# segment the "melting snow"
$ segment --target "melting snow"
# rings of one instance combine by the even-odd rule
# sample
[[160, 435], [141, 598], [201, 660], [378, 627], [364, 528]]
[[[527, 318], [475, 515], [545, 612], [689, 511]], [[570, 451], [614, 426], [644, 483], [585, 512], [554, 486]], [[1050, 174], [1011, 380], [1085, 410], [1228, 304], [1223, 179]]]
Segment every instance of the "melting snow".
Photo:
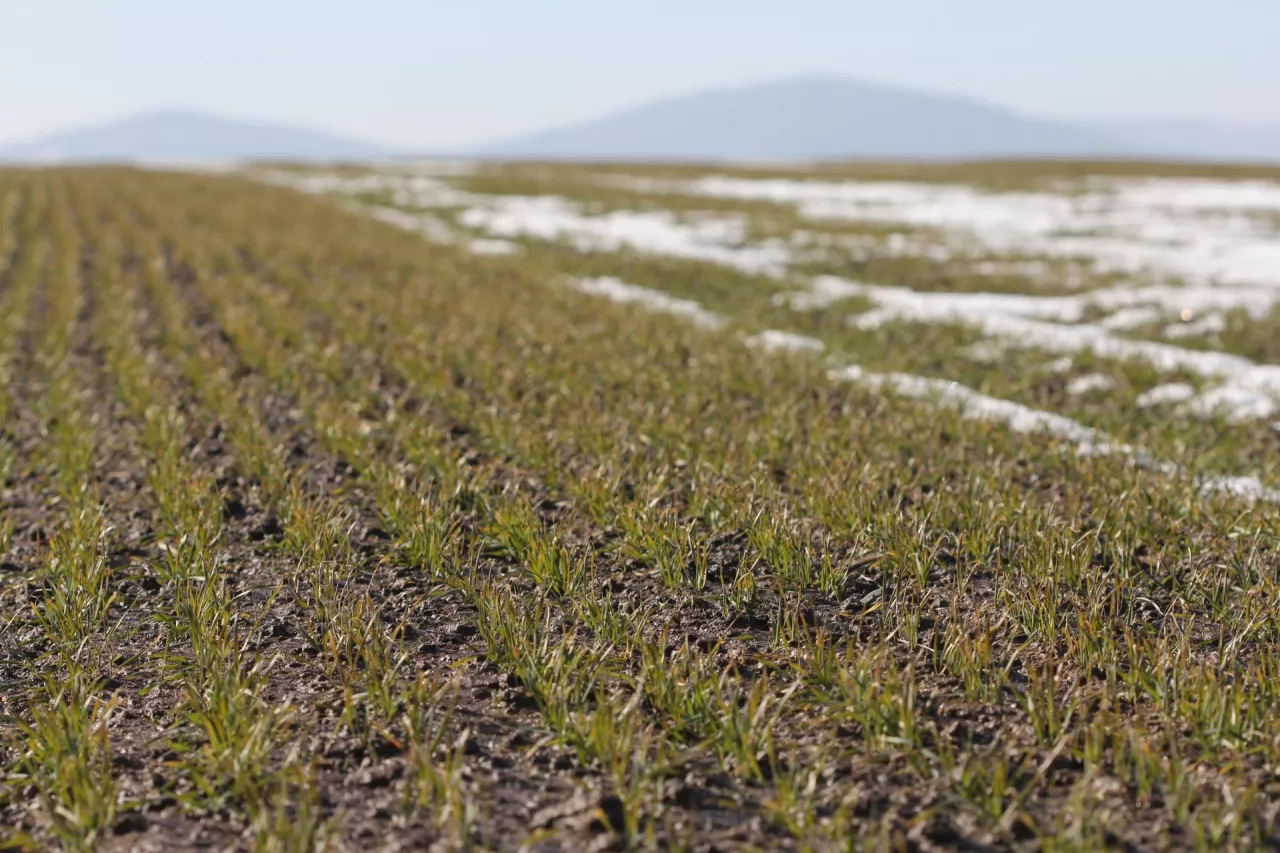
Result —
[[385, 170], [353, 175], [319, 172], [303, 172], [263, 170], [251, 173], [262, 180], [312, 194], [364, 195], [373, 194], [389, 194], [393, 204], [403, 207], [434, 208], [462, 207], [481, 202], [492, 197], [462, 191], [433, 176], [434, 172], [405, 174], [403, 169], [388, 171], [391, 167], [384, 167]]
[[961, 411], [966, 418], [1003, 422], [1016, 432], [1043, 432], [1068, 440], [1088, 452], [1108, 452], [1117, 445], [1098, 431], [1069, 418], [1045, 411], [1031, 408], [1015, 402], [982, 394], [957, 382], [897, 372], [880, 373], [867, 371], [855, 364], [830, 371], [829, 377], [838, 381], [850, 381], [878, 390], [886, 389], [913, 399], [932, 399]]
[[1065, 373], [1071, 370], [1074, 365], [1074, 360], [1069, 356], [1062, 356], [1048, 363], [1047, 368], [1050, 372], [1057, 374]]
[[1135, 306], [1121, 309], [1101, 320], [1099, 325], [1110, 330], [1125, 330], [1137, 328], [1150, 324], [1159, 320], [1163, 315], [1162, 311], [1152, 306]]
[[[913, 399], [930, 400], [960, 410], [965, 418], [1004, 423], [1015, 432], [1048, 434], [1070, 442], [1081, 455], [1122, 455], [1141, 467], [1170, 476], [1183, 476], [1187, 473], [1175, 464], [1156, 459], [1146, 450], [1117, 442], [1105, 433], [1066, 417], [1011, 401], [986, 395], [953, 381], [898, 372], [870, 372], [857, 365], [848, 365], [828, 372], [829, 377], [836, 381], [851, 381], [876, 390], [887, 390]], [[572, 285], [584, 293], [603, 296], [622, 303], [637, 303], [653, 310], [682, 316], [705, 328], [722, 328], [726, 321], [693, 301], [674, 297], [660, 291], [627, 283], [612, 277], [573, 280]], [[1197, 478], [1201, 494], [1227, 493], [1248, 501], [1280, 502], [1280, 490], [1266, 488], [1258, 478], [1249, 476]], [[783, 332], [777, 332], [776, 340], [800, 338]], [[754, 339], [760, 342], [773, 336], [767, 331]]]
[[1186, 322], [1175, 323], [1165, 327], [1164, 336], [1170, 338], [1176, 338], [1218, 334], [1224, 332], [1226, 328], [1226, 321], [1222, 314], [1216, 312], [1207, 314], [1202, 317]]
[[771, 329], [745, 339], [746, 345], [768, 351], [811, 352], [821, 352], [825, 347], [822, 341], [815, 338], [784, 331]]
[[725, 326], [724, 318], [704, 308], [697, 302], [672, 296], [664, 292], [628, 283], [613, 277], [573, 279], [570, 284], [583, 293], [605, 297], [617, 303], [635, 303], [655, 311], [681, 316], [704, 328], [717, 329]]
[[[930, 400], [960, 410], [965, 418], [1004, 423], [1014, 432], [1050, 434], [1074, 445], [1081, 455], [1118, 455], [1126, 457], [1141, 467], [1169, 476], [1186, 476], [1186, 472], [1176, 464], [1156, 459], [1147, 450], [1116, 441], [1105, 433], [1058, 414], [1032, 408], [1016, 402], [986, 395], [953, 381], [898, 372], [871, 372], [855, 364], [830, 370], [828, 376], [835, 381], [851, 381], [876, 390], [887, 390], [913, 399]], [[575, 280], [572, 284], [582, 292], [604, 296], [618, 302], [640, 304], [657, 311], [683, 316], [704, 327], [721, 329], [727, 321], [693, 301], [674, 297], [659, 291], [630, 284], [611, 277]], [[1226, 493], [1251, 502], [1280, 502], [1280, 490], [1267, 488], [1256, 476], [1220, 476], [1195, 479], [1202, 495]], [[800, 336], [772, 330], [748, 339], [762, 345], [765, 340], [805, 340]]]
[[455, 235], [446, 223], [438, 217], [428, 214], [415, 214], [390, 207], [369, 206], [357, 208], [373, 218], [407, 231], [418, 233], [435, 242], [450, 243], [456, 242]]
[[1276, 489], [1265, 487], [1258, 478], [1250, 476], [1219, 476], [1204, 479], [1201, 484], [1201, 492], [1206, 494], [1221, 493], [1229, 494], [1251, 502], [1264, 502], [1275, 503], [1280, 502], [1280, 489]]
[[1277, 404], [1272, 395], [1259, 390], [1229, 384], [1204, 392], [1187, 403], [1187, 410], [1193, 414], [1204, 416], [1220, 415], [1232, 423], [1272, 417], [1277, 411]]
[[1099, 391], [1110, 390], [1116, 386], [1116, 380], [1109, 375], [1097, 373], [1091, 373], [1072, 378], [1066, 385], [1066, 393], [1073, 396], [1080, 396]]
[[1217, 181], [1174, 179], [1094, 179], [1079, 192], [989, 192], [970, 186], [896, 182], [837, 182], [785, 179], [765, 180], [712, 176], [685, 182], [629, 182], [637, 189], [661, 188], [699, 195], [795, 204], [802, 217], [896, 223], [963, 234], [993, 253], [1089, 259], [1100, 272], [1145, 273], [1181, 279], [1192, 284], [1263, 285], [1280, 288], [1280, 235], [1268, 216], [1280, 211], [1280, 184], [1264, 181]]
[[[1016, 433], [1047, 433], [1074, 445], [1081, 455], [1118, 455], [1127, 457], [1138, 465], [1165, 475], [1186, 475], [1179, 465], [1155, 459], [1148, 451], [1115, 441], [1105, 433], [1069, 418], [978, 392], [957, 382], [905, 373], [875, 373], [853, 364], [828, 372], [830, 379], [856, 383], [880, 391], [884, 389], [918, 400], [931, 400], [960, 410], [966, 418], [1004, 423]], [[695, 302], [609, 277], [572, 280], [571, 284], [582, 292], [681, 316], [705, 328], [722, 329], [727, 321]], [[1253, 476], [1217, 476], [1196, 479], [1202, 494], [1228, 493], [1247, 501], [1280, 502], [1280, 491], [1269, 489]], [[747, 340], [766, 347], [768, 341], [810, 341], [820, 347], [820, 342], [776, 330], [770, 330]]]
[[[965, 418], [1003, 423], [1015, 432], [1048, 434], [1073, 444], [1081, 455], [1117, 455], [1126, 457], [1139, 466], [1169, 476], [1185, 476], [1186, 472], [1174, 463], [1158, 460], [1144, 449], [1115, 441], [1106, 434], [1066, 417], [981, 393], [956, 382], [895, 372], [884, 373], [868, 372], [855, 364], [830, 371], [829, 376], [836, 381], [851, 381], [876, 390], [888, 390], [912, 399], [931, 400], [959, 410]], [[1251, 502], [1280, 502], [1280, 490], [1266, 487], [1256, 476], [1213, 476], [1195, 479], [1203, 495], [1226, 493]]]
[[964, 349], [964, 355], [972, 361], [983, 364], [994, 364], [1002, 360], [1008, 349], [996, 341], [988, 340], [981, 340]]
[[[1127, 285], [1061, 297], [990, 293], [930, 293], [819, 276], [806, 291], [778, 295], [775, 300], [801, 311], [820, 310], [861, 295], [876, 306], [849, 321], [866, 330], [897, 320], [965, 323], [981, 329], [999, 347], [1035, 346], [1062, 353], [1088, 351], [1103, 357], [1142, 360], [1163, 371], [1188, 370], [1220, 383], [1198, 396], [1154, 389], [1138, 399], [1145, 405], [1184, 400], [1192, 413], [1218, 413], [1235, 420], [1272, 416], [1280, 390], [1280, 366], [1259, 365], [1240, 357], [1113, 335], [1174, 314], [1192, 320], [1166, 327], [1167, 337], [1220, 332], [1223, 310], [1243, 309], [1260, 318], [1280, 304], [1280, 184], [1263, 181], [1093, 179], [1071, 187], [1072, 192], [990, 192], [967, 186], [893, 182], [829, 182], [809, 180], [758, 180], [713, 176], [691, 181], [622, 180], [638, 188], [794, 204], [805, 217], [898, 223], [933, 233], [895, 233], [874, 248], [947, 260], [953, 249], [936, 241], [959, 237], [988, 254], [1041, 259], [1023, 262], [979, 261], [971, 268], [984, 274], [1043, 274], [1053, 271], [1048, 259], [1084, 259], [1101, 272], [1182, 280], [1185, 285]], [[620, 210], [589, 216], [577, 202], [558, 196], [487, 196], [456, 189], [439, 177], [472, 171], [473, 163], [429, 162], [383, 166], [362, 175], [253, 170], [259, 178], [313, 193], [354, 195], [386, 193], [398, 207], [462, 208], [458, 222], [489, 234], [466, 244], [474, 253], [495, 254], [513, 252], [515, 236], [566, 241], [581, 251], [633, 251], [715, 263], [749, 273], [781, 277], [793, 259], [788, 242], [746, 243], [746, 217], [720, 214], [679, 218], [671, 212]], [[685, 316], [710, 329], [724, 326], [724, 320], [692, 302], [606, 277], [578, 283], [580, 290]], [[439, 241], [456, 242], [457, 237], [442, 219], [387, 207], [364, 208], [379, 219]], [[816, 350], [819, 341], [774, 331], [752, 338], [753, 345], [769, 349]], [[983, 409], [979, 397], [966, 396], [966, 411]], [[1106, 315], [1097, 323], [1081, 322], [1094, 308]]]
[[[1086, 260], [1099, 272], [1180, 280], [1186, 285], [1128, 285], [1068, 296], [1038, 296], [991, 293], [930, 293], [819, 277], [808, 291], [780, 295], [779, 299], [797, 310], [819, 310], [855, 296], [869, 296], [878, 307], [851, 320], [859, 328], [870, 329], [895, 320], [968, 323], [1013, 345], [1036, 345], [1062, 352], [1089, 351], [1104, 357], [1145, 360], [1160, 370], [1184, 369], [1224, 382], [1191, 405], [1191, 411], [1219, 411], [1236, 420], [1270, 416], [1280, 389], [1280, 368], [1221, 353], [1193, 351], [1155, 342], [1129, 340], [1110, 333], [1158, 322], [1164, 315], [1180, 315], [1184, 322], [1165, 327], [1167, 338], [1220, 333], [1226, 326], [1220, 312], [1240, 308], [1261, 319], [1280, 303], [1280, 182], [1172, 179], [1093, 179], [1068, 188], [1076, 192], [992, 192], [965, 185], [780, 179], [765, 180], [712, 176], [690, 181], [620, 180], [640, 191], [660, 189], [710, 196], [794, 204], [802, 217], [897, 223], [969, 239], [993, 254]], [[884, 242], [887, 251], [918, 250], [918, 238], [894, 233]], [[1107, 314], [1099, 323], [1081, 323], [1090, 306]], [[973, 267], [996, 273], [999, 265]]]
[[838, 302], [862, 295], [866, 289], [873, 286], [829, 276], [824, 276], [812, 280], [809, 290], [775, 294], [773, 301], [775, 305], [787, 305], [797, 311], [815, 311], [824, 309]]
[[1153, 407], [1167, 404], [1184, 402], [1192, 398], [1197, 394], [1195, 390], [1190, 384], [1179, 382], [1158, 385], [1139, 395], [1136, 399], [1136, 405], [1141, 408]]
[[461, 224], [507, 238], [528, 236], [544, 240], [566, 239], [580, 251], [615, 251], [626, 249], [647, 253], [715, 263], [749, 273], [779, 276], [784, 274], [791, 257], [789, 249], [780, 245], [745, 245], [746, 216], [703, 217], [682, 223], [672, 212], [618, 210], [595, 216], [584, 214], [580, 205], [568, 199], [552, 196], [509, 196], [490, 199], [486, 204], [468, 208], [458, 217]]
[[[1062, 353], [1088, 351], [1100, 357], [1144, 361], [1161, 371], [1187, 370], [1207, 378], [1220, 380], [1225, 388], [1206, 404], [1235, 420], [1266, 416], [1260, 398], [1280, 396], [1280, 365], [1260, 365], [1242, 357], [1215, 351], [1192, 350], [1165, 343], [1122, 338], [1100, 324], [1078, 322], [1089, 305], [1133, 305], [1149, 298], [1162, 299], [1167, 290], [1182, 291], [1178, 288], [1121, 288], [1078, 296], [1050, 297], [984, 293], [922, 292], [899, 287], [878, 286], [820, 276], [809, 291], [780, 295], [788, 305], [805, 307], [828, 305], [837, 298], [866, 297], [878, 307], [849, 317], [849, 324], [868, 331], [896, 321], [965, 323], [1013, 347], [1037, 347]], [[1190, 289], [1201, 304], [1213, 289]], [[1215, 291], [1220, 298], [1231, 291]], [[1280, 297], [1280, 289], [1269, 293]]]

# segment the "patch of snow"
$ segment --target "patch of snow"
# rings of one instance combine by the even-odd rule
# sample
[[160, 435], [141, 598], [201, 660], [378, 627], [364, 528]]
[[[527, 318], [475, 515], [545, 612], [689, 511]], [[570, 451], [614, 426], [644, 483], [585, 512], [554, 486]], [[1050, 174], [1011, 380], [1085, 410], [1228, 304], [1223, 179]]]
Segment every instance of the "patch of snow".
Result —
[[[1117, 442], [1106, 434], [1068, 418], [1011, 401], [985, 395], [956, 382], [895, 372], [885, 373], [868, 372], [856, 364], [830, 371], [829, 375], [833, 380], [854, 382], [876, 390], [887, 390], [912, 399], [931, 400], [958, 410], [968, 419], [1003, 423], [1014, 432], [1048, 434], [1073, 444], [1081, 455], [1116, 455], [1126, 457], [1139, 467], [1168, 476], [1187, 476], [1187, 472], [1176, 464], [1157, 459], [1144, 449]], [[1266, 487], [1256, 476], [1210, 476], [1196, 479], [1200, 493], [1204, 495], [1227, 494], [1248, 502], [1280, 503], [1280, 490]]]
[[979, 318], [967, 317], [947, 311], [945, 305], [916, 306], [898, 300], [892, 307], [879, 309], [849, 318], [852, 325], [862, 329], [873, 329], [895, 320], [967, 322], [976, 325], [986, 333], [1013, 343], [1067, 353], [1087, 351], [1101, 357], [1142, 360], [1163, 371], [1186, 369], [1208, 377], [1220, 377], [1268, 387], [1280, 392], [1280, 367], [1255, 364], [1244, 358], [1219, 352], [1189, 350], [1163, 343], [1118, 338], [1100, 326], [1092, 324], [1060, 324], [1000, 313], [990, 313]]
[[882, 243], [877, 244], [873, 243], [867, 256], [884, 256], [896, 258], [922, 258], [939, 263], [950, 261], [954, 256], [954, 251], [950, 246], [939, 243], [938, 238], [918, 235], [911, 235], [899, 232], [888, 234]]
[[1106, 192], [1114, 188], [1124, 193], [1128, 206], [1187, 211], [1248, 211], [1260, 213], [1280, 213], [1280, 185], [1270, 181], [1254, 180], [1172, 179], [1125, 180], [1116, 181], [1095, 178], [1090, 183], [1093, 188]]
[[1163, 333], [1166, 338], [1177, 338], [1219, 334], [1225, 331], [1226, 327], [1225, 317], [1220, 313], [1207, 313], [1199, 318], [1166, 326]]
[[451, 208], [483, 203], [491, 197], [460, 190], [428, 173], [406, 173], [403, 167], [384, 166], [382, 170], [353, 175], [307, 171], [303, 172], [283, 170], [250, 170], [250, 174], [265, 182], [288, 187], [308, 194], [349, 196], [382, 193], [389, 194], [393, 204], [399, 207], [434, 208]]
[[790, 249], [781, 245], [745, 245], [746, 216], [706, 217], [683, 223], [670, 211], [617, 210], [594, 216], [584, 214], [580, 205], [568, 199], [554, 196], [508, 196], [489, 199], [485, 204], [470, 207], [459, 216], [459, 223], [504, 238], [527, 236], [547, 241], [564, 239], [580, 251], [614, 251], [629, 249], [643, 253], [711, 262], [749, 273], [779, 277], [784, 274], [791, 259]]
[[1135, 306], [1122, 308], [1101, 320], [1099, 324], [1104, 328], [1115, 331], [1132, 329], [1147, 325], [1157, 321], [1163, 316], [1163, 312], [1152, 306]]
[[[957, 382], [898, 372], [871, 372], [855, 364], [828, 371], [831, 380], [854, 382], [876, 390], [886, 390], [914, 399], [929, 400], [960, 410], [965, 418], [1003, 423], [1016, 432], [1049, 434], [1072, 444], [1081, 455], [1122, 455], [1141, 467], [1169, 476], [1185, 476], [1186, 472], [1175, 464], [1154, 458], [1148, 451], [1115, 441], [1105, 433], [1060, 415], [980, 393]], [[618, 302], [639, 304], [647, 308], [684, 317], [701, 326], [716, 329], [723, 328], [727, 321], [693, 301], [674, 297], [661, 291], [630, 284], [611, 277], [573, 280], [572, 285], [582, 292], [606, 297]], [[1280, 490], [1266, 488], [1256, 477], [1231, 476], [1198, 479], [1200, 493], [1207, 495], [1226, 493], [1250, 502], [1280, 502]]]
[[1232, 495], [1248, 502], [1280, 503], [1280, 489], [1268, 488], [1257, 478], [1252, 476], [1217, 476], [1206, 478], [1201, 482], [1200, 489], [1202, 494], [1211, 495], [1217, 493]]
[[[1188, 349], [1165, 343], [1122, 338], [1099, 324], [1078, 322], [1089, 299], [1097, 300], [1099, 296], [1041, 297], [985, 293], [933, 293], [819, 277], [812, 286], [813, 300], [821, 304], [824, 294], [837, 293], [843, 297], [864, 296], [878, 306], [874, 310], [848, 317], [849, 325], [869, 331], [895, 321], [964, 323], [1014, 347], [1035, 347], [1066, 354], [1088, 351], [1099, 357], [1143, 361], [1164, 372], [1187, 370], [1207, 378], [1218, 380], [1231, 389], [1223, 394], [1243, 397], [1245, 392], [1254, 392], [1274, 397], [1280, 396], [1280, 365], [1257, 364], [1243, 357], [1221, 352]], [[791, 293], [783, 297], [791, 304], [804, 303], [804, 298]], [[1125, 300], [1150, 288], [1123, 291]], [[1240, 407], [1241, 414], [1262, 409], [1253, 404]]]
[[457, 239], [453, 232], [445, 222], [434, 215], [410, 213], [393, 207], [371, 206], [355, 206], [356, 211], [365, 213], [373, 218], [401, 229], [420, 234], [435, 242], [444, 243], [455, 243]]
[[1074, 365], [1074, 359], [1069, 356], [1062, 356], [1048, 363], [1047, 370], [1052, 373], [1059, 374], [1065, 373], [1071, 370]]
[[867, 288], [872, 286], [831, 276], [824, 276], [813, 279], [808, 290], [774, 294], [773, 301], [774, 305], [788, 305], [792, 310], [805, 312], [825, 309], [840, 301], [863, 295]]
[[964, 350], [963, 354], [972, 361], [982, 364], [994, 364], [1002, 360], [1007, 352], [1007, 348], [996, 341], [985, 339], [975, 343]]
[[785, 331], [770, 329], [755, 335], [747, 337], [744, 342], [749, 347], [758, 348], [768, 351], [807, 352], [821, 352], [825, 347], [823, 342], [815, 338]]
[[965, 185], [934, 185], [921, 183], [759, 179], [710, 176], [690, 181], [666, 181], [663, 189], [698, 195], [791, 204], [806, 218], [898, 223], [967, 235], [992, 253], [1088, 259], [1098, 271], [1135, 275], [1143, 273], [1182, 279], [1191, 284], [1262, 285], [1280, 287], [1280, 234], [1267, 216], [1280, 211], [1280, 183], [1265, 181], [1217, 181], [1174, 179], [1093, 179], [1075, 192], [992, 192]]
[[1101, 391], [1109, 390], [1117, 386], [1114, 378], [1105, 374], [1091, 373], [1072, 378], [1067, 384], [1065, 389], [1068, 395], [1079, 396]]
[[1042, 432], [1061, 438], [1079, 446], [1088, 452], [1103, 453], [1120, 447], [1102, 433], [1067, 417], [1029, 407], [1019, 403], [983, 394], [957, 382], [897, 372], [880, 373], [867, 371], [856, 364], [830, 371], [829, 375], [833, 380], [854, 382], [876, 390], [887, 390], [912, 399], [933, 400], [961, 411], [966, 418], [1004, 423], [1015, 432], [1029, 433]]
[[1090, 294], [1084, 294], [1080, 297], [1102, 309], [1113, 310], [1129, 306], [1150, 305], [1187, 319], [1206, 312], [1242, 309], [1255, 319], [1263, 319], [1280, 301], [1280, 288], [1261, 286], [1186, 286], [1152, 285], [1143, 287], [1120, 286], [1113, 288], [1097, 290]]
[[1121, 286], [1082, 294], [1062, 296], [974, 292], [930, 292], [851, 281], [832, 276], [817, 276], [806, 290], [777, 294], [775, 302], [800, 311], [820, 310], [845, 299], [861, 295], [922, 321], [965, 322], [994, 313], [1077, 324], [1091, 308], [1111, 312], [1098, 326], [1111, 329], [1125, 328], [1161, 316], [1166, 312], [1190, 316], [1207, 312], [1243, 308], [1256, 318], [1266, 317], [1274, 305], [1280, 304], [1280, 288], [1175, 287], [1164, 285], [1137, 287]]
[[977, 318], [996, 316], [1018, 318], [1049, 318], [1069, 322], [1079, 321], [1084, 314], [1086, 303], [1074, 296], [1046, 297], [1017, 294], [972, 292], [929, 292], [894, 286], [860, 285], [854, 282], [837, 283], [824, 276], [814, 280], [814, 291], [841, 291], [850, 295], [861, 295], [872, 299], [882, 310], [876, 323], [886, 322], [890, 319], [908, 319], [927, 322], [969, 322]]
[[1196, 392], [1193, 386], [1180, 382], [1175, 382], [1158, 385], [1138, 395], [1135, 401], [1138, 407], [1145, 408], [1183, 402], [1195, 396]]
[[[1280, 392], [1280, 366], [1259, 365], [1241, 357], [1119, 337], [1111, 333], [1164, 312], [1203, 319], [1169, 328], [1173, 337], [1189, 327], [1212, 330], [1222, 311], [1241, 308], [1260, 318], [1280, 304], [1280, 234], [1269, 216], [1280, 210], [1280, 184], [1265, 182], [1094, 179], [1077, 193], [994, 193], [970, 187], [884, 182], [764, 181], [713, 176], [690, 182], [667, 182], [666, 188], [719, 197], [770, 200], [795, 204], [804, 216], [890, 222], [966, 236], [990, 254], [1085, 259], [1099, 271], [1177, 277], [1187, 285], [1122, 286], [1062, 297], [991, 293], [931, 293], [818, 277], [806, 292], [778, 294], [775, 301], [801, 311], [820, 310], [861, 295], [877, 306], [849, 322], [867, 330], [893, 321], [956, 322], [973, 325], [1004, 346], [1033, 346], [1063, 353], [1087, 351], [1106, 358], [1141, 359], [1164, 371], [1187, 370], [1222, 383], [1191, 402], [1192, 412], [1220, 412], [1233, 419], [1271, 416]], [[473, 252], [510, 252], [509, 238], [523, 236], [566, 241], [581, 251], [633, 251], [715, 263], [754, 274], [782, 277], [792, 259], [789, 243], [746, 244], [746, 217], [715, 214], [681, 219], [669, 211], [615, 211], [593, 216], [567, 198], [483, 195], [457, 189], [436, 176], [466, 173], [472, 164], [388, 164], [361, 175], [249, 169], [258, 178], [311, 193], [349, 195], [387, 193], [398, 207], [463, 208], [458, 221], [491, 235], [470, 243]], [[587, 280], [580, 290], [684, 315], [707, 327], [721, 328], [725, 321], [693, 302], [606, 278]], [[374, 217], [441, 242], [459, 239], [442, 219], [390, 207], [363, 207]], [[936, 236], [896, 233], [882, 243], [887, 252], [916, 253]], [[1111, 312], [1100, 324], [1081, 322], [1091, 307]], [[935, 245], [925, 256], [951, 257], [949, 248]]]
[[1276, 401], [1271, 395], [1257, 390], [1229, 384], [1205, 391], [1188, 402], [1186, 408], [1192, 414], [1203, 416], [1220, 416], [1233, 423], [1237, 423], [1256, 419], [1264, 419], [1274, 416], [1278, 409]]
[[973, 264], [970, 268], [970, 272], [981, 275], [990, 276], [1002, 276], [1041, 277], [1049, 273], [1051, 268], [1048, 262], [1042, 260], [1030, 261], [1007, 261], [985, 260]]
[[604, 297], [621, 304], [638, 304], [650, 310], [680, 316], [703, 328], [712, 329], [722, 329], [726, 323], [724, 318], [706, 309], [695, 301], [676, 297], [661, 291], [628, 283], [616, 278], [604, 277], [572, 279], [570, 283], [574, 288], [586, 294]]

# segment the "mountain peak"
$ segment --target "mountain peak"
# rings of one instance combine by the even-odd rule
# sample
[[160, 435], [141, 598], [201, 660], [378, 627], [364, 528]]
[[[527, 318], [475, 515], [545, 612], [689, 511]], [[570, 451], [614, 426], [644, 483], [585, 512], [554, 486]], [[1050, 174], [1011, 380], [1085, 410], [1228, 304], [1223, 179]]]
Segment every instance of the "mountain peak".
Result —
[[1124, 144], [1095, 129], [1032, 118], [972, 99], [936, 95], [854, 79], [812, 75], [747, 86], [716, 89], [667, 99], [586, 123], [556, 129], [497, 144], [485, 151], [496, 156], [607, 159], [692, 159], [949, 158], [1034, 155], [1079, 156], [1124, 152]]
[[162, 108], [122, 119], [48, 136], [0, 150], [0, 160], [48, 162], [164, 162], [212, 160], [366, 160], [385, 156], [389, 153], [380, 147], [324, 132], [268, 123], [225, 118], [182, 108]]

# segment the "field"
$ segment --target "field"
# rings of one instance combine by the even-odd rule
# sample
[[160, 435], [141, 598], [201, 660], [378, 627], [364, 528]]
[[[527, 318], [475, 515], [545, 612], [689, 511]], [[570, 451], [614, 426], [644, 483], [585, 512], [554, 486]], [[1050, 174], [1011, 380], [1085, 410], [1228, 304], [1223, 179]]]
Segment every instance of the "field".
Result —
[[178, 172], [107, 169], [0, 171], [0, 849], [129, 850], [1141, 850], [1276, 849], [1280, 823], [1280, 170], [1133, 164], [997, 163], [749, 168], [409, 163], [323, 168], [283, 164]]

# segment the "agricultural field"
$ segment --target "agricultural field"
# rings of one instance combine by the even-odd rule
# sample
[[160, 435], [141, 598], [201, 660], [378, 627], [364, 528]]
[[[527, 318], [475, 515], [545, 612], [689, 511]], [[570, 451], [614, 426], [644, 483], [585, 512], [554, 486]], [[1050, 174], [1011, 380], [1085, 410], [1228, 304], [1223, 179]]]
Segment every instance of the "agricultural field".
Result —
[[1280, 825], [1280, 170], [1101, 163], [744, 167], [406, 162], [326, 168], [281, 164], [149, 172], [129, 169], [0, 170], [0, 850], [1038, 851], [1276, 849]]

